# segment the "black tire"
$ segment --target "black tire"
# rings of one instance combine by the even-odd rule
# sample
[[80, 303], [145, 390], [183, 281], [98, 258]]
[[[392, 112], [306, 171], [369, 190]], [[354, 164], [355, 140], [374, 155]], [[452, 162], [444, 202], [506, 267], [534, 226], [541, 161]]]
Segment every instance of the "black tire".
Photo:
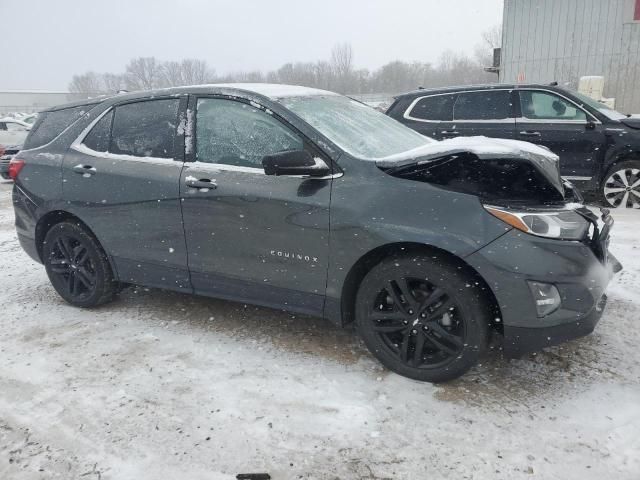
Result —
[[399, 374], [412, 379], [436, 383], [451, 380], [460, 376], [470, 369], [487, 350], [491, 318], [491, 310], [483, 292], [474, 279], [452, 262], [441, 257], [422, 254], [387, 257], [369, 271], [360, 285], [356, 299], [356, 319], [358, 331], [371, 353], [387, 368]]
[[53, 226], [46, 234], [43, 246], [43, 260], [50, 282], [61, 297], [72, 305], [85, 308], [91, 308], [111, 301], [118, 289], [118, 284], [114, 279], [112, 270], [106, 255], [96, 239], [80, 224], [69, 222], [62, 222]]
[[640, 161], [636, 160], [628, 160], [614, 165], [608, 170], [602, 181], [600, 188], [600, 194], [603, 205], [609, 208], [640, 208]]

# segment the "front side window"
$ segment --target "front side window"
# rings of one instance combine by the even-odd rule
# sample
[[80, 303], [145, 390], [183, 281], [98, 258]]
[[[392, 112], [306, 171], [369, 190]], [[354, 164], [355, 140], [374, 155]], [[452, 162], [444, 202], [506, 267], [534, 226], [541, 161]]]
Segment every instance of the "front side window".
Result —
[[246, 167], [261, 168], [264, 156], [286, 151], [304, 149], [304, 143], [301, 137], [271, 115], [251, 105], [236, 101], [216, 98], [202, 98], [197, 101], [196, 124], [196, 160], [201, 162], [223, 164]]
[[563, 121], [581, 121], [586, 122], [586, 116], [585, 112], [561, 97], [549, 92], [524, 90], [520, 92], [520, 98], [522, 117], [532, 120], [545, 120], [552, 121], [556, 120]]
[[435, 121], [453, 121], [453, 105], [457, 95], [436, 95], [434, 96], [426, 97], [419, 100], [413, 107], [409, 113], [410, 117], [422, 120]]
[[454, 105], [453, 112], [454, 121], [463, 120], [470, 121], [479, 120], [486, 121], [507, 119], [511, 117], [511, 93], [506, 90], [498, 90], [494, 91], [479, 91], [460, 93]]
[[176, 133], [179, 99], [160, 99], [126, 104], [115, 107], [109, 152], [140, 157], [174, 158], [174, 142]]

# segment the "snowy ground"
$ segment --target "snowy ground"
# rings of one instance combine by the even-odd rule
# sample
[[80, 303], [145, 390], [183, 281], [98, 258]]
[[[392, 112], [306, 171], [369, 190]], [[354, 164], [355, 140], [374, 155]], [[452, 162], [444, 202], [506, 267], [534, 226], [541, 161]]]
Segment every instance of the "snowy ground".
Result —
[[116, 302], [93, 311], [74, 309], [61, 301], [50, 286], [42, 267], [29, 259], [16, 243], [8, 182], [0, 185], [0, 301], [0, 479], [203, 479], [230, 479], [240, 472], [269, 472], [273, 479], [617, 479], [640, 479], [640, 216], [640, 211], [617, 212], [612, 249], [626, 267], [611, 287], [609, 308], [594, 335], [522, 360], [505, 360], [495, 352], [463, 379], [441, 386], [417, 383], [385, 371], [368, 354], [352, 332], [340, 330], [323, 321], [245, 305], [154, 290], [126, 290]]

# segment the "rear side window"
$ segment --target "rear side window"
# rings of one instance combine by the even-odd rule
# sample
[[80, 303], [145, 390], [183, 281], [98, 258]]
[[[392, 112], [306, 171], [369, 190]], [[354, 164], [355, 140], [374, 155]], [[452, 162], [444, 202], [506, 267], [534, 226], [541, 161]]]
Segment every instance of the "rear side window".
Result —
[[501, 120], [510, 118], [512, 109], [511, 102], [511, 92], [504, 90], [496, 91], [483, 91], [460, 93], [454, 105], [454, 120]]
[[453, 106], [456, 95], [436, 95], [423, 98], [416, 103], [409, 113], [410, 116], [417, 119], [433, 121], [453, 121]]
[[116, 107], [113, 122], [111, 139], [109, 151], [115, 154], [122, 154], [143, 157], [174, 158], [174, 142], [176, 133], [179, 99], [161, 99], [127, 104]]
[[111, 110], [101, 118], [94, 126], [84, 139], [83, 144], [94, 151], [101, 152], [107, 152], [109, 148], [112, 121], [113, 117], [113, 110]]
[[60, 110], [40, 113], [24, 144], [25, 149], [37, 148], [48, 143], [54, 139], [64, 130], [81, 117], [85, 113], [89, 111], [95, 105], [84, 105]]

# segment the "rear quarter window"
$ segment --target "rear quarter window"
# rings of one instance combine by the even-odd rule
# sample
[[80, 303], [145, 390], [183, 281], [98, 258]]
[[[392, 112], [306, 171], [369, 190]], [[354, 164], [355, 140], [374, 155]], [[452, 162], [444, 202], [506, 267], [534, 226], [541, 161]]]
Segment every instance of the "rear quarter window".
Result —
[[82, 105], [61, 110], [45, 112], [40, 113], [35, 123], [25, 141], [24, 145], [24, 149], [30, 149], [39, 147], [48, 143], [55, 139], [58, 135], [77, 120], [85, 113], [89, 111], [95, 105]]
[[456, 96], [455, 94], [447, 94], [445, 95], [436, 95], [423, 98], [418, 101], [411, 109], [409, 113], [410, 117], [421, 120], [434, 121], [453, 121], [453, 107]]

